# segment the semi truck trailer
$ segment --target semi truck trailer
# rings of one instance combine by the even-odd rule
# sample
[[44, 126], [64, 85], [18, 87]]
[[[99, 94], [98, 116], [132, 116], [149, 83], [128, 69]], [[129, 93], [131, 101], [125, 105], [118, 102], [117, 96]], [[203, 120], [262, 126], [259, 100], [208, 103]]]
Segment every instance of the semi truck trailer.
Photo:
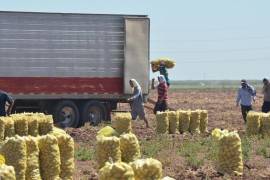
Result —
[[15, 101], [13, 112], [44, 112], [53, 115], [55, 123], [60, 123], [69, 127], [77, 127], [82, 125], [86, 122], [97, 124], [103, 120], [110, 120], [111, 111], [116, 110], [118, 102], [126, 102], [126, 100], [132, 93], [129, 83], [130, 78], [136, 79], [141, 85], [144, 96], [147, 97], [149, 90], [149, 39], [150, 21], [147, 15], [93, 14], [59, 13], [24, 12], [14, 12], [0, 11], [0, 90], [5, 91], [11, 95]]

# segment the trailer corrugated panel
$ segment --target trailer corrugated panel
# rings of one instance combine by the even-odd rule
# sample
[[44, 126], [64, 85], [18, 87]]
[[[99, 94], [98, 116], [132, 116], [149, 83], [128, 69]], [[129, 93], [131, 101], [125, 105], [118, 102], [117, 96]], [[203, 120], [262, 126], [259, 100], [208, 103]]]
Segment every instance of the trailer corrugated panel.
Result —
[[125, 40], [124, 15], [118, 15], [71, 14], [43, 13], [0, 12], [0, 81], [1, 89], [9, 92], [13, 94], [17, 94], [21, 93], [26, 94], [30, 93], [37, 94], [47, 94], [54, 93], [58, 94], [79, 93], [96, 93], [100, 94], [105, 93], [123, 93], [124, 46]]

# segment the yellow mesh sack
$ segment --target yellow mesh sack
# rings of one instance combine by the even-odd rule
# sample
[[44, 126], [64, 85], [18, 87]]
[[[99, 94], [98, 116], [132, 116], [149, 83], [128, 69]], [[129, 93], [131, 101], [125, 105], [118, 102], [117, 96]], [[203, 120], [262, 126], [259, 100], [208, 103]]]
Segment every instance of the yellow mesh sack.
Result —
[[97, 137], [96, 155], [99, 168], [102, 168], [105, 164], [110, 158], [115, 162], [121, 161], [121, 156], [120, 143], [120, 139], [116, 137], [104, 137], [100, 136], [102, 137]]
[[0, 165], [0, 179], [3, 180], [16, 180], [15, 171], [13, 167], [14, 166], [8, 166], [4, 164]]
[[163, 61], [165, 64], [166, 68], [172, 68], [176, 65], [175, 61], [172, 60], [172, 59], [164, 57], [162, 57], [153, 61], [151, 61], [151, 65], [155, 67], [159, 68], [160, 63]]
[[118, 134], [127, 133], [131, 132], [132, 128], [131, 125], [131, 114], [129, 113], [115, 113], [113, 121], [113, 126], [115, 130], [116, 130]]
[[190, 114], [190, 120], [189, 131], [192, 133], [200, 133], [200, 128], [199, 130], [200, 126], [200, 111], [198, 110], [194, 110], [196, 111], [191, 111]]
[[141, 157], [140, 147], [139, 142], [137, 138], [134, 134], [130, 133], [126, 134], [122, 134], [120, 137], [120, 141], [121, 157], [123, 162], [127, 162], [128, 163], [133, 161]]
[[38, 117], [34, 114], [29, 116], [28, 117], [28, 134], [32, 136], [36, 136], [35, 137], [39, 135], [38, 121]]
[[134, 180], [134, 173], [132, 168], [127, 164], [123, 162], [118, 162], [114, 163], [106, 162], [105, 166], [99, 170], [99, 180]]
[[208, 132], [207, 128], [208, 124], [208, 111], [206, 110], [201, 110], [200, 113], [200, 132], [202, 133], [206, 133]]
[[41, 135], [45, 135], [53, 131], [53, 119], [52, 115], [49, 115], [39, 114], [37, 115], [39, 119], [38, 123], [39, 129], [39, 134]]
[[0, 144], [3, 140], [4, 142], [5, 136], [5, 121], [4, 117], [0, 117]]
[[12, 117], [14, 121], [15, 133], [20, 136], [27, 136], [28, 134], [28, 123], [27, 119], [28, 120], [24, 114], [12, 114], [11, 117]]
[[270, 136], [270, 114], [268, 113], [262, 113], [261, 116], [261, 132], [263, 136]]
[[46, 135], [39, 137], [38, 142], [38, 144], [40, 152], [39, 156], [40, 164], [40, 170], [42, 179], [51, 179], [56, 180], [60, 179], [59, 174], [60, 176], [60, 152], [59, 150], [57, 138], [54, 136], [49, 134], [47, 135]]
[[179, 111], [179, 132], [182, 133], [187, 132], [189, 130], [190, 120], [190, 111]]
[[16, 174], [16, 179], [25, 179], [26, 167], [26, 159], [27, 161], [26, 152], [26, 144], [23, 138], [19, 136], [15, 136], [15, 137], [8, 138], [6, 139], [1, 147], [0, 152], [5, 158], [6, 164], [14, 167]]
[[14, 121], [11, 117], [6, 117], [5, 126], [5, 138], [10, 137], [11, 137], [15, 136], [15, 132]]
[[97, 132], [97, 136], [103, 136], [108, 137], [115, 136], [119, 136], [119, 135], [116, 130], [109, 126], [106, 126], [104, 127]]
[[135, 175], [135, 180], [142, 180], [151, 179], [160, 180], [162, 177], [162, 164], [158, 160], [150, 158], [146, 158], [148, 159], [139, 159], [131, 163], [130, 163]]
[[163, 134], [168, 132], [169, 127], [169, 123], [168, 116], [167, 112], [157, 112], [156, 117], [156, 129], [157, 133]]
[[235, 132], [221, 131], [220, 137], [218, 141], [218, 161], [217, 163], [218, 167], [218, 171], [224, 174], [227, 173], [227, 174], [242, 175], [243, 173], [243, 166], [242, 153], [241, 140], [237, 132]]
[[261, 123], [260, 121], [261, 117], [260, 118], [261, 114], [260, 113], [252, 111], [250, 111], [247, 115], [247, 123], [246, 130], [248, 135], [255, 135], [259, 134]]
[[179, 118], [178, 111], [170, 111], [168, 112], [169, 128], [169, 133], [171, 134], [175, 134], [177, 132], [179, 125]]
[[39, 166], [39, 151], [37, 138], [30, 136], [29, 136], [24, 137], [24, 138], [26, 145], [27, 162], [26, 174], [26, 180], [41, 180], [41, 178]]
[[60, 178], [63, 179], [68, 180], [72, 180], [75, 167], [74, 161], [74, 142], [73, 138], [69, 135], [65, 133], [66, 132], [58, 128], [54, 128], [53, 132], [52, 133], [57, 139], [60, 152], [60, 158], [61, 162], [60, 171]]

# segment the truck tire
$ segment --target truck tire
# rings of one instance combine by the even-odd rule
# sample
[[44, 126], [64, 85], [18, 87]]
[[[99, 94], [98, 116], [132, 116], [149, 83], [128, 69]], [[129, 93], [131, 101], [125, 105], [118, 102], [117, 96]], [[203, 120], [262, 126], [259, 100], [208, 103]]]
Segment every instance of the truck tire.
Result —
[[87, 101], [83, 106], [82, 115], [83, 121], [84, 123], [89, 122], [90, 122], [90, 124], [95, 126], [102, 122], [102, 120], [105, 120], [106, 118], [106, 111], [107, 113], [105, 106], [101, 103], [97, 101]]
[[55, 106], [53, 114], [55, 122], [56, 123], [60, 126], [63, 127], [74, 127], [74, 128], [78, 127], [80, 120], [79, 111], [77, 105], [72, 101], [68, 100], [65, 100], [61, 101]]

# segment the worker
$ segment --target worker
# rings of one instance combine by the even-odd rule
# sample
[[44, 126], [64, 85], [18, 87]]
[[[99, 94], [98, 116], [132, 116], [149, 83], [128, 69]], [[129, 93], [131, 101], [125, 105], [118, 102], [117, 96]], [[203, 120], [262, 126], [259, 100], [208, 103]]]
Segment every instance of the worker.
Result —
[[132, 89], [133, 89], [133, 93], [132, 97], [128, 98], [127, 101], [130, 102], [131, 106], [131, 112], [132, 120], [136, 120], [138, 118], [144, 120], [145, 124], [146, 124], [146, 128], [149, 128], [149, 124], [147, 119], [145, 115], [143, 99], [143, 96], [141, 87], [138, 82], [134, 79], [131, 79], [129, 82]]
[[[0, 116], [7, 116], [8, 114], [8, 117], [11, 113], [12, 108], [14, 104], [14, 102], [12, 98], [5, 92], [0, 90]], [[6, 104], [8, 104], [7, 112], [6, 110]]]
[[270, 84], [268, 79], [266, 78], [264, 78], [263, 81], [263, 89], [264, 101], [262, 107], [262, 112], [267, 113], [270, 111]]
[[241, 85], [239, 89], [238, 88], [238, 92], [236, 100], [236, 106], [239, 106], [239, 103], [241, 103], [241, 109], [243, 118], [245, 123], [247, 123], [246, 122], [247, 113], [251, 110], [252, 110], [252, 99], [255, 103], [256, 93], [255, 88], [253, 87], [247, 83], [247, 81], [243, 79], [242, 81], [241, 79]]
[[165, 61], [161, 61], [159, 67], [159, 71], [161, 76], [162, 75], [165, 77], [166, 83], [169, 88], [170, 85], [170, 80], [169, 80], [167, 68], [165, 64]]
[[158, 111], [163, 112], [161, 111], [166, 111], [168, 108], [168, 88], [165, 77], [163, 75], [159, 75], [158, 78], [159, 83], [157, 87], [158, 95], [158, 99], [155, 105], [154, 110], [155, 115], [157, 112]]

